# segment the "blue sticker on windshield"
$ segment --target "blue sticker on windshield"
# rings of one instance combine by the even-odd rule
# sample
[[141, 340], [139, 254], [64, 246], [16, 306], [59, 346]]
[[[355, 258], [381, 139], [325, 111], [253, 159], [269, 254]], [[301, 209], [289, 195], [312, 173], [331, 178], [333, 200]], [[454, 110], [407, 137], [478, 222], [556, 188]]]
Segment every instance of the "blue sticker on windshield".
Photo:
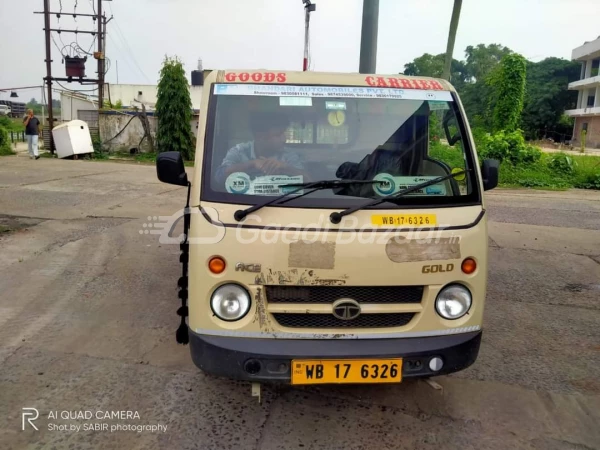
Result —
[[250, 178], [248, 174], [241, 172], [235, 172], [228, 176], [226, 180], [225, 185], [227, 192], [235, 194], [243, 194], [247, 193], [250, 188]]
[[[435, 176], [419, 176], [415, 177], [405, 176], [393, 176], [387, 173], [379, 173], [372, 179], [375, 181], [381, 181], [381, 183], [374, 184], [373, 188], [376, 194], [383, 196], [390, 195], [403, 190], [411, 188], [421, 183], [429, 181], [436, 178]], [[406, 195], [421, 195], [442, 196], [446, 196], [446, 184], [440, 183], [411, 192]]]

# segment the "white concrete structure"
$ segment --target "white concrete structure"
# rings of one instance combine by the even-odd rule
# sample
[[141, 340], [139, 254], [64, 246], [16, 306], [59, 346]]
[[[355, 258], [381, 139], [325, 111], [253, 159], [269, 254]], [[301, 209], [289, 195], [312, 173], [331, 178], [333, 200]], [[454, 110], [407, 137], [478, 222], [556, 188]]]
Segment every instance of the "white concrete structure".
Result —
[[83, 120], [87, 122], [90, 127], [97, 127], [98, 108], [97, 97], [91, 96], [86, 96], [82, 93], [78, 93], [67, 91], [61, 91], [60, 95], [61, 105], [61, 121], [65, 122], [73, 120]]
[[591, 147], [600, 147], [600, 35], [596, 40], [585, 43], [572, 51], [572, 60], [581, 62], [581, 73], [580, 80], [570, 83], [568, 89], [578, 91], [578, 96], [577, 105], [575, 109], [565, 111], [566, 114], [575, 118], [573, 142], [577, 144], [581, 143], [582, 130], [586, 130], [586, 146]]
[[[105, 86], [105, 99], [109, 99], [114, 104], [120, 100], [124, 107], [129, 107], [140, 106], [142, 103], [145, 104], [147, 109], [154, 109], [157, 101], [158, 89], [158, 85], [143, 85], [121, 84], [113, 84]], [[191, 100], [193, 109], [197, 111], [200, 107], [203, 86], [189, 86]]]

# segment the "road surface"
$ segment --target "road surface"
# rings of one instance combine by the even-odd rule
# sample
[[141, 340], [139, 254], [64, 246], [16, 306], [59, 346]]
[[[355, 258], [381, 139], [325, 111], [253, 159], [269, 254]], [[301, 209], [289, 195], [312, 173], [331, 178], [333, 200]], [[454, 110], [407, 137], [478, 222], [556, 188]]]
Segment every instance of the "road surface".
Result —
[[[153, 166], [97, 162], [5, 157], [0, 159], [0, 274], [0, 440], [2, 449], [98, 449], [379, 449], [600, 449], [600, 192], [585, 191], [551, 192], [520, 190], [496, 190], [489, 194], [491, 265], [482, 347], [478, 361], [464, 372], [436, 379], [443, 388], [441, 392], [422, 382], [406, 382], [395, 386], [343, 387], [264, 388], [262, 406], [251, 396], [249, 384], [207, 377], [192, 365], [188, 348], [175, 344], [179, 247], [159, 244], [156, 237], [142, 233], [149, 216], [170, 215], [184, 205], [184, 189], [158, 183]], [[99, 422], [96, 417], [64, 419], [62, 413], [132, 411], [140, 418], [113, 419], [109, 424], [160, 425], [167, 430], [84, 430], [84, 425]], [[22, 408], [38, 409], [37, 431], [26, 422], [22, 432]], [[78, 430], [48, 428], [78, 424]]]

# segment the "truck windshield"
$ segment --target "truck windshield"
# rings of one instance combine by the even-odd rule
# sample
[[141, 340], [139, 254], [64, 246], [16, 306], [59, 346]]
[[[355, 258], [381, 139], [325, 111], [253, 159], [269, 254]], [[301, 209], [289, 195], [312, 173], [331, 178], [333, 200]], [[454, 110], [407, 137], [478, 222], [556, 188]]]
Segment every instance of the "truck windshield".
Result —
[[427, 206], [474, 203], [479, 201], [473, 157], [459, 110], [451, 93], [447, 91], [406, 89], [386, 89], [359, 87], [229, 84], [215, 84], [211, 94], [204, 159], [202, 200], [241, 204], [254, 204], [264, 202], [268, 196], [279, 196], [294, 188], [287, 185], [325, 180], [373, 180], [379, 182], [346, 184], [332, 189], [319, 190], [285, 203], [287, 207], [346, 208], [365, 203], [365, 198], [377, 199], [454, 172], [467, 172], [408, 194], [392, 204], [387, 203], [379, 207], [396, 208], [418, 205]]

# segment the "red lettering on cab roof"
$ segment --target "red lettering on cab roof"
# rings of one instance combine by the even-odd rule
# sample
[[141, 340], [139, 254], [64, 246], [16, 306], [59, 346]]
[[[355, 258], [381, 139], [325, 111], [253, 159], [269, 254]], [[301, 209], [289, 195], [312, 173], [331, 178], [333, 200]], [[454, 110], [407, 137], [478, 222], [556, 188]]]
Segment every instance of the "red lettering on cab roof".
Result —
[[287, 78], [285, 73], [264, 72], [255, 72], [251, 73], [243, 72], [239, 73], [229, 72], [225, 74], [225, 80], [228, 82], [247, 82], [249, 81], [257, 83], [263, 82], [268, 83], [276, 82], [280, 83], [284, 83]]
[[389, 77], [377, 77], [369, 76], [364, 79], [367, 85], [375, 87], [387, 87], [394, 88], [413, 89], [436, 90], [445, 90], [441, 83], [435, 80], [429, 80]]

